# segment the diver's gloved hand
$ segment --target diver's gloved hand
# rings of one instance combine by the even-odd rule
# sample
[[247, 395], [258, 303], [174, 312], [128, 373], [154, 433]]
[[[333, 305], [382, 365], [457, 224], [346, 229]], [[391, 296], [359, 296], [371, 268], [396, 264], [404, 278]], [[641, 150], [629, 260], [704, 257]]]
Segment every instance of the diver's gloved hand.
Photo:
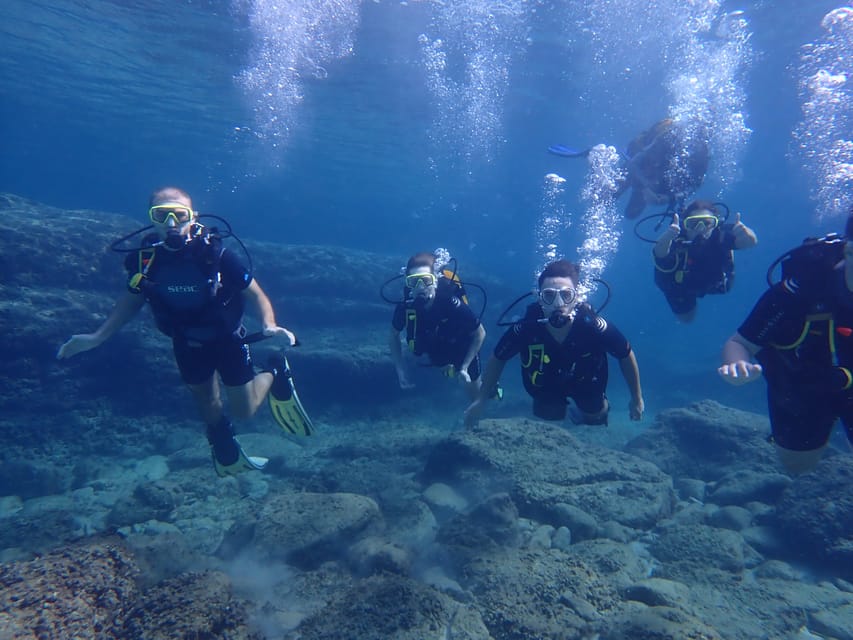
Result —
[[295, 334], [283, 327], [277, 326], [264, 326], [262, 331], [263, 335], [268, 337], [283, 336], [287, 337], [291, 346], [295, 346], [297, 344], [297, 340]]
[[471, 383], [471, 378], [467, 368], [460, 368], [457, 372], [459, 377], [462, 382], [467, 383]]

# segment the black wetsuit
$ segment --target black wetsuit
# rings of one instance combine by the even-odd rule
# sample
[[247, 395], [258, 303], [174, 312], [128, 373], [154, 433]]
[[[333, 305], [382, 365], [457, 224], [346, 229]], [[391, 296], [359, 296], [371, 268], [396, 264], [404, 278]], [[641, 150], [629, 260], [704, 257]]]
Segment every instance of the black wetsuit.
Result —
[[605, 408], [605, 395], [608, 378], [607, 353], [620, 360], [630, 355], [631, 347], [624, 335], [615, 327], [599, 316], [587, 304], [580, 307], [564, 342], [558, 343], [550, 333], [545, 323], [537, 322], [543, 318], [541, 307], [535, 303], [528, 306], [525, 318], [508, 329], [495, 347], [494, 357], [506, 361], [519, 354], [521, 361], [521, 371], [524, 387], [534, 400], [533, 413], [544, 420], [563, 420], [566, 414], [567, 398], [571, 398], [582, 412], [589, 415], [600, 413]]
[[[408, 347], [416, 356], [427, 354], [431, 365], [438, 366], [452, 365], [459, 369], [474, 339], [476, 330], [480, 325], [479, 319], [469, 306], [456, 295], [457, 287], [439, 278], [438, 289], [432, 306], [428, 308], [418, 308], [410, 304], [401, 303], [396, 306], [392, 320], [392, 326], [398, 332], [406, 330]], [[467, 370], [472, 380], [479, 379], [481, 372], [479, 354], [476, 354]]]
[[697, 238], [691, 242], [682, 237], [676, 238], [672, 243], [669, 254], [663, 258], [653, 257], [655, 265], [654, 282], [664, 294], [673, 312], [677, 314], [685, 314], [695, 309], [697, 298], [712, 294], [724, 294], [730, 290], [734, 281], [734, 258], [735, 238], [732, 225], [727, 224], [715, 229], [708, 239]]
[[709, 165], [709, 151], [704, 131], [698, 130], [690, 135], [681, 127], [668, 120], [659, 122], [630, 142], [626, 151], [627, 160], [625, 164], [627, 178], [616, 194], [617, 199], [628, 187], [634, 191], [624, 213], [629, 218], [637, 218], [646, 206], [644, 190], [648, 189], [656, 195], [668, 197], [672, 206], [682, 201], [701, 186]]
[[237, 257], [215, 238], [203, 234], [193, 238], [185, 247], [177, 251], [171, 251], [161, 246], [151, 247], [157, 240], [156, 236], [147, 236], [140, 251], [128, 254], [124, 266], [131, 277], [144, 272], [137, 286], [128, 286], [132, 293], [143, 295], [151, 307], [158, 329], [172, 338], [175, 357], [184, 381], [191, 385], [203, 384], [218, 370], [226, 386], [241, 386], [254, 378], [254, 372], [248, 346], [242, 343], [244, 303], [242, 293], [251, 283], [252, 277]]
[[775, 442], [784, 448], [797, 451], [815, 450], [826, 444], [836, 419], [840, 417], [849, 437], [853, 441], [853, 387], [849, 373], [853, 366], [853, 294], [847, 290], [842, 269], [828, 273], [820, 292], [798, 290], [785, 282], [774, 285], [759, 300], [738, 331], [747, 340], [761, 347], [755, 357], [762, 366], [767, 385], [768, 407]]

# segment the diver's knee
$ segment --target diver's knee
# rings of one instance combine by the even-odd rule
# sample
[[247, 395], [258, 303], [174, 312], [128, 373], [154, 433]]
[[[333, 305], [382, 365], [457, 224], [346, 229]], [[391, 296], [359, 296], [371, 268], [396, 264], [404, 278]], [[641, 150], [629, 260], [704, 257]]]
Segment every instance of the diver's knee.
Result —
[[787, 472], [793, 475], [800, 475], [813, 470], [818, 464], [826, 447], [825, 445], [817, 449], [804, 451], [798, 451], [784, 448], [777, 444], [776, 449], [779, 459]]

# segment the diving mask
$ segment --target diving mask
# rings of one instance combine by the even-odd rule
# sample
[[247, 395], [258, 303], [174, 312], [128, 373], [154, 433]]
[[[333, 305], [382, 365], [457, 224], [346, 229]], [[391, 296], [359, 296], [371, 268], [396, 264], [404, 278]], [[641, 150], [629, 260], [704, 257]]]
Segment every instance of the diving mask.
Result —
[[152, 206], [149, 210], [149, 216], [152, 222], [159, 224], [166, 224], [170, 217], [174, 220], [176, 225], [182, 225], [188, 223], [193, 219], [194, 213], [192, 209], [180, 203], [170, 202]]
[[706, 231], [712, 231], [719, 225], [719, 219], [712, 214], [706, 213], [693, 215], [684, 219], [683, 223], [685, 230], [696, 231], [704, 229]]
[[566, 287], [562, 288], [545, 288], [539, 291], [539, 298], [543, 305], [550, 306], [556, 305], [559, 297], [562, 305], [567, 306], [572, 304], [576, 298], [576, 290], [572, 287]]
[[415, 290], [420, 288], [424, 289], [435, 285], [437, 281], [437, 277], [432, 273], [426, 272], [428, 273], [419, 273], [406, 275], [405, 280], [406, 287]]

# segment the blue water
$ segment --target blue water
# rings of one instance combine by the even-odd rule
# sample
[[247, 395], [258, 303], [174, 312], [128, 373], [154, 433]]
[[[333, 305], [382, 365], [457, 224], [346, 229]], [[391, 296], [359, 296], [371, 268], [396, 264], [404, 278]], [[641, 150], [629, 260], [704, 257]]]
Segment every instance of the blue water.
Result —
[[[677, 326], [653, 282], [648, 246], [632, 236], [631, 225], [619, 218], [624, 200], [608, 213], [611, 245], [598, 256], [614, 294], [606, 314], [631, 338], [640, 360], [651, 409], [707, 395], [760, 410], [762, 389], [730, 391], [713, 374], [722, 341], [734, 331], [764, 287], [764, 270], [775, 257], [810, 234], [840, 229], [852, 184], [830, 160], [832, 145], [850, 135], [851, 96], [840, 75], [850, 71], [851, 18], [830, 30], [820, 22], [841, 3], [821, 0], [684, 3], [675, 1], [526, 2], [474, 0], [456, 3], [336, 0], [174, 1], [6, 0], [0, 11], [0, 189], [64, 208], [85, 208], [130, 214], [144, 222], [146, 197], [157, 186], [176, 183], [191, 193], [199, 210], [227, 216], [242, 236], [290, 243], [331, 244], [397, 255], [447, 245], [462, 263], [496, 275], [521, 293], [544, 260], [540, 236], [544, 218], [557, 218], [556, 253], [575, 259], [592, 206], [580, 196], [589, 179], [586, 162], [548, 155], [546, 147], [557, 142], [585, 148], [601, 142], [621, 149], [635, 134], [663, 116], [709, 108], [704, 117], [714, 126], [711, 171], [699, 195], [726, 201], [760, 235], [758, 248], [738, 255], [738, 281], [731, 295], [703, 299], [695, 325]], [[829, 70], [823, 91], [810, 94], [804, 81], [821, 68]], [[553, 172], [566, 180], [549, 199], [545, 176]], [[492, 324], [500, 309], [487, 309], [487, 328], [496, 336]], [[793, 131], [810, 147], [798, 154]]]

